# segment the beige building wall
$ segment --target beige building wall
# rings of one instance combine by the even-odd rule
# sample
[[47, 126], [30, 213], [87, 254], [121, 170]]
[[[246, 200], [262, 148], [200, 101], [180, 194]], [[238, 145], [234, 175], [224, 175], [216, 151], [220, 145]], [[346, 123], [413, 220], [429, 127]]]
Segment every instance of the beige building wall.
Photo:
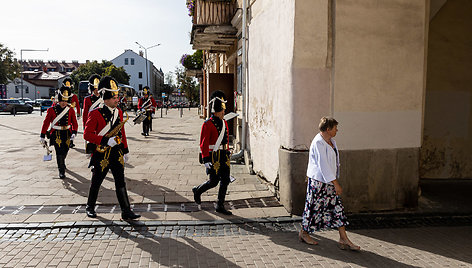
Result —
[[278, 150], [280, 146], [287, 143], [291, 136], [293, 131], [290, 121], [292, 117], [291, 108], [291, 100], [293, 96], [291, 70], [293, 54], [294, 18], [294, 11], [295, 5], [293, 0], [256, 0], [251, 6], [251, 17], [249, 21], [248, 72], [248, 137], [248, 143], [252, 157], [254, 171], [261, 173], [267, 179], [273, 183], [277, 177], [278, 165]]
[[290, 212], [298, 213], [303, 205], [307, 156], [307, 150], [315, 134], [320, 117], [324, 115], [333, 115], [340, 123], [337, 141], [341, 151], [341, 182], [345, 191], [343, 198], [348, 211], [381, 210], [397, 209], [416, 205], [417, 199], [419, 151], [422, 141], [427, 46], [429, 19], [429, 1], [421, 0], [340, 0], [336, 1], [314, 0], [257, 0], [252, 3], [249, 30], [248, 67], [249, 112], [248, 116], [249, 142], [254, 171], [260, 173], [272, 183], [279, 175], [281, 199]]
[[448, 0], [436, 14], [430, 23], [427, 82], [424, 133], [424, 140], [421, 154], [420, 175], [424, 178], [472, 178], [472, 59], [472, 1], [466, 0]]
[[426, 61], [429, 18], [429, 1], [419, 0], [361, 0], [336, 1], [335, 12], [335, 40], [333, 81], [333, 115], [340, 123], [338, 136], [336, 140], [341, 151], [341, 173], [340, 180], [345, 193], [343, 197], [347, 209], [352, 211], [397, 209], [416, 206], [417, 200], [419, 150], [422, 140]]
[[372, 0], [352, 1], [336, 1], [335, 32], [334, 103], [334, 116], [341, 123], [337, 139], [340, 148], [347, 150], [409, 148], [419, 148], [421, 144], [424, 82], [427, 20], [426, 1], [420, 0], [398, 0], [390, 1]]

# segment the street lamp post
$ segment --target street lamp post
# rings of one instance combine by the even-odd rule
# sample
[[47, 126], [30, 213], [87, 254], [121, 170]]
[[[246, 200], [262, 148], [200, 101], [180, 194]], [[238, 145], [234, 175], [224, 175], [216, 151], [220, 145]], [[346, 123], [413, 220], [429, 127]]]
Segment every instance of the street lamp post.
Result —
[[135, 43], [143, 49], [144, 49], [145, 53], [146, 65], [146, 84], [147, 82], [146, 86], [150, 87], [149, 83], [148, 72], [148, 68], [147, 61], [148, 63], [147, 56], [147, 49], [148, 49], [162, 45], [160, 43], [146, 48], [140, 44], [136, 41]]
[[20, 49], [20, 58], [21, 68], [21, 72], [20, 77], [21, 81], [20, 86], [21, 84], [21, 99], [23, 99], [23, 74], [24, 68], [23, 70], [22, 53], [24, 51], [46, 51], [46, 52], [50, 49]]

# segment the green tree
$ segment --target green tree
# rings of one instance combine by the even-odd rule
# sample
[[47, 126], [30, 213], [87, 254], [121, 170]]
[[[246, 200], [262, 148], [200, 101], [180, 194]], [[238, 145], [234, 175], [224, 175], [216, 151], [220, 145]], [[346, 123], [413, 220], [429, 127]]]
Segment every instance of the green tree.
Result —
[[16, 61], [13, 59], [14, 54], [13, 52], [2, 44], [0, 42], [0, 84], [7, 84], [9, 80], [12, 80], [16, 78], [20, 77], [21, 69], [21, 68], [20, 64]]
[[104, 76], [111, 76], [115, 78], [118, 82], [119, 83], [128, 85], [129, 83], [130, 75], [127, 74], [123, 67], [117, 67], [114, 65], [112, 65], [105, 68]]
[[186, 95], [189, 100], [189, 101], [194, 102], [199, 100], [199, 85], [195, 80], [193, 77], [187, 76], [184, 68], [180, 67], [176, 67], [175, 73], [177, 82], [177, 88], [181, 89]]
[[71, 74], [71, 78], [73, 79], [76, 84], [81, 81], [86, 80], [93, 74], [97, 74], [102, 77], [108, 75], [113, 77], [120, 83], [125, 84], [129, 84], [129, 80], [130, 76], [126, 72], [123, 67], [118, 68], [110, 61], [103, 60], [101, 63], [94, 61], [88, 62], [82, 65], [76, 70]]
[[201, 50], [197, 50], [191, 55], [186, 54], [182, 55], [180, 62], [186, 69], [202, 69], [203, 67], [203, 53]]

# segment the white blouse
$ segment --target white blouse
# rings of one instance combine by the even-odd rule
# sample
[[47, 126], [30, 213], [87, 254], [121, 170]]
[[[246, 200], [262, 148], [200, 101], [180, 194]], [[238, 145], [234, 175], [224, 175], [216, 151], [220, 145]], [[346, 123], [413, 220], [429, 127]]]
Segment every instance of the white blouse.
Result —
[[335, 149], [338, 151], [335, 140], [331, 139], [334, 149], [324, 140], [319, 132], [314, 138], [310, 146], [309, 154], [309, 158], [307, 172], [307, 177], [325, 183], [329, 183], [339, 177], [339, 151], [336, 155]]

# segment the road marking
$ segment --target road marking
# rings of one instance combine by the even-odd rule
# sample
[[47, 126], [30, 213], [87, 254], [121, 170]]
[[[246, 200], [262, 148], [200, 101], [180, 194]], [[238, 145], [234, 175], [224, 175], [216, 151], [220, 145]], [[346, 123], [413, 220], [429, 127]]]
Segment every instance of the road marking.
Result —
[[265, 208], [266, 206], [267, 208], [267, 205], [263, 199], [261, 197], [260, 199], [263, 204]]
[[77, 212], [81, 207], [81, 205], [77, 206], [72, 212], [72, 214], [76, 214]]
[[52, 213], [55, 214], [64, 206], [60, 206]]
[[15, 215], [22, 211], [25, 207], [24, 205], [20, 207], [11, 214]]
[[40, 207], [35, 211], [31, 214], [36, 214], [37, 213], [43, 208], [45, 207], [43, 206]]

